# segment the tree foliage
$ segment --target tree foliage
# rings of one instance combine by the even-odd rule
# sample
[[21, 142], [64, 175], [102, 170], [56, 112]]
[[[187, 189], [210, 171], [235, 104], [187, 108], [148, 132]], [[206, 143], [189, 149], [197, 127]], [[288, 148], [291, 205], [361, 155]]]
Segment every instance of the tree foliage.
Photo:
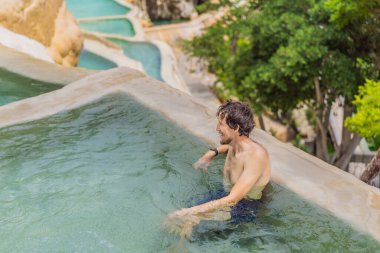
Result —
[[[365, 78], [377, 79], [380, 63], [377, 39], [380, 34], [376, 9], [380, 0], [376, 0], [369, 4], [364, 0], [295, 0], [291, 2], [284, 0], [247, 0], [243, 6], [231, 0], [220, 0], [216, 6], [228, 6], [229, 12], [216, 25], [206, 30], [202, 35], [186, 45], [194, 56], [205, 58], [209, 64], [209, 71], [216, 74], [222, 86], [217, 89], [221, 97], [234, 96], [251, 103], [256, 112], [271, 109], [283, 122], [290, 122], [289, 116], [291, 111], [301, 105], [307, 105], [315, 114], [317, 139], [317, 155], [326, 161], [337, 162], [341, 158], [347, 160], [343, 155], [350, 148], [348, 143], [358, 142], [358, 137], [351, 139], [349, 133], [344, 133], [344, 142], [336, 151], [336, 155], [330, 158], [327, 151], [329, 114], [332, 102], [341, 95], [345, 98], [345, 115], [349, 116], [354, 110], [353, 100], [359, 86], [365, 82]], [[216, 1], [209, 1], [209, 7]]]
[[325, 5], [330, 11], [330, 21], [347, 34], [352, 42], [353, 50], [357, 58], [361, 58], [362, 62], [370, 66], [363, 74], [369, 79], [377, 79], [379, 75], [378, 71], [380, 67], [380, 42], [380, 0], [344, 0], [346, 1], [338, 0], [326, 0]]
[[[345, 124], [347, 126], [352, 130], [350, 131], [356, 132], [371, 142], [374, 143], [379, 140], [380, 134], [380, 95], [379, 97], [380, 89], [380, 81], [374, 82], [376, 81], [368, 80], [364, 86], [359, 87], [359, 93], [355, 96], [355, 100], [353, 102], [357, 107], [357, 112], [353, 116], [346, 119]], [[379, 173], [380, 169], [380, 146], [377, 145], [378, 152], [367, 166], [366, 170], [362, 174], [361, 178], [364, 182], [368, 183]]]
[[284, 0], [270, 1], [248, 1], [247, 5], [238, 7], [229, 1], [231, 12], [202, 36], [194, 39], [191, 45], [192, 53], [196, 56], [206, 58], [209, 62], [209, 70], [217, 75], [219, 79], [224, 85], [224, 91], [241, 99], [251, 101], [256, 110], [266, 107], [276, 112], [280, 110], [284, 112], [290, 111], [304, 101], [312, 102], [315, 97], [315, 78], [321, 79], [322, 91], [330, 102], [338, 95], [353, 97], [357, 88], [357, 84], [364, 81], [356, 66], [356, 56], [349, 53], [352, 42], [345, 33], [328, 24], [329, 17], [328, 12], [321, 1], [305, 0], [298, 0], [291, 3]]
[[363, 137], [370, 139], [380, 136], [380, 81], [376, 82], [371, 80], [367, 80], [366, 85], [359, 87], [359, 93], [355, 96], [355, 100], [353, 102], [357, 108], [357, 112], [353, 116], [346, 119], [345, 124], [353, 132], [357, 132]]

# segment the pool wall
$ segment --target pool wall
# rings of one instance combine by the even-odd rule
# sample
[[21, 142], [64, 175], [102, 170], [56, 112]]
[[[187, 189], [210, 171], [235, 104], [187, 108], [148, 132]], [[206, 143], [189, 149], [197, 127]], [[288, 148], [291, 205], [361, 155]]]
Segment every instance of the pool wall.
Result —
[[84, 77], [88, 75], [96, 73], [96, 71], [85, 69], [66, 67], [40, 60], [28, 55], [13, 49], [0, 45], [0, 68], [5, 69], [9, 71], [32, 79], [37, 80], [44, 82], [65, 85], [71, 83]]
[[[213, 146], [218, 144], [218, 136], [214, 129], [216, 122], [215, 115], [216, 107], [211, 108], [201, 104], [195, 99], [187, 94], [172, 88], [161, 82], [152, 79], [135, 70], [123, 67], [94, 74], [66, 86], [62, 89], [0, 107], [0, 127], [4, 127], [34, 120], [52, 115], [62, 111], [70, 110], [92, 102], [106, 95], [117, 93], [125, 93], [132, 96], [142, 104], [158, 112], [171, 122], [185, 129]], [[365, 184], [353, 176], [310, 155], [288, 144], [282, 143], [263, 131], [255, 129], [251, 137], [266, 147], [270, 155], [272, 164], [272, 180], [296, 193], [303, 198], [328, 210], [338, 217], [353, 225], [357, 229], [369, 233], [376, 239], [380, 241], [380, 190]], [[47, 73], [50, 69], [45, 69]]]
[[174, 84], [179, 87], [180, 90], [190, 95], [190, 91], [185, 81], [180, 73], [179, 68], [177, 64], [177, 60], [173, 52], [173, 51], [169, 45], [162, 41], [156, 40], [149, 40], [149, 42], [153, 44], [159, 49], [161, 56], [161, 75], [165, 81], [173, 87]]
[[[130, 12], [125, 15], [109, 16], [102, 17], [82, 18], [77, 19], [79, 23], [85, 23], [91, 21], [109, 21], [123, 19], [130, 22], [133, 27], [134, 33], [134, 35], [132, 36], [128, 36], [128, 37], [137, 39], [138, 40], [143, 40], [144, 38], [144, 32], [140, 25], [133, 16]], [[85, 32], [89, 32], [91, 31], [87, 31]]]
[[95, 32], [87, 32], [87, 33], [101, 38], [112, 39], [117, 39], [122, 40], [127, 42], [138, 43], [147, 43], [152, 45], [158, 49], [160, 53], [161, 59], [161, 67], [160, 71], [163, 81], [173, 88], [177, 88], [183, 92], [190, 94], [189, 88], [187, 86], [179, 71], [176, 58], [171, 48], [165, 43], [160, 41], [154, 40], [139, 40], [133, 37], [131, 38], [120, 35], [114, 35], [106, 34]]
[[131, 59], [125, 56], [123, 49], [113, 43], [109, 41], [93, 35], [86, 33], [85, 32], [84, 49], [92, 53], [100, 56], [110, 61], [114, 62], [117, 66], [121, 67], [126, 66], [124, 67], [129, 67], [144, 73], [143, 65], [139, 62]]

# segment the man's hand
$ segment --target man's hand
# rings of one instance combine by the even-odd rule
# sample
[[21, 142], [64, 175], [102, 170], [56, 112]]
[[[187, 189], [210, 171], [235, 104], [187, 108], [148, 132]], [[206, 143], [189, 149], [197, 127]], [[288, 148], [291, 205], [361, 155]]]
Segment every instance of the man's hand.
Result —
[[191, 234], [193, 227], [199, 223], [200, 222], [200, 218], [195, 215], [194, 216], [190, 210], [191, 209], [185, 208], [187, 209], [182, 209], [174, 212], [168, 215], [167, 219], [164, 221], [163, 225], [165, 229], [172, 233], [178, 234], [182, 237], [184, 237], [188, 238]]
[[193, 168], [199, 170], [197, 169], [202, 169], [206, 171], [208, 167], [211, 163], [211, 162], [215, 155], [214, 151], [208, 151], [206, 154], [201, 157], [198, 161], [193, 164]]
[[[197, 169], [202, 169], [206, 171], [212, 160], [215, 156], [215, 152], [211, 150], [207, 152], [198, 160], [198, 161], [193, 164], [193, 168], [199, 170]], [[226, 144], [227, 145], [222, 145], [216, 148], [219, 154], [225, 153], [229, 152], [228, 151], [229, 146]]]
[[171, 233], [181, 235], [179, 236], [188, 238], [191, 235], [193, 227], [200, 223], [201, 220], [208, 220], [223, 221], [231, 219], [231, 208], [228, 206], [220, 207], [215, 210], [207, 210], [203, 212], [197, 209], [204, 209], [196, 207], [182, 209], [171, 213], [167, 217], [163, 224], [164, 228]]

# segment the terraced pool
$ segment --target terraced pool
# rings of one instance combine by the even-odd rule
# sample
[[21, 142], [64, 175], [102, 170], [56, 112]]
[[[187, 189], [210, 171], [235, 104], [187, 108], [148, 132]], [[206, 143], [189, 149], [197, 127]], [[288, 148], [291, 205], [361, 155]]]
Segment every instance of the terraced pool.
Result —
[[128, 37], [132, 37], [136, 34], [135, 33], [132, 23], [127, 19], [109, 19], [105, 20], [83, 21], [80, 22], [80, 26], [82, 30], [93, 32], [97, 32], [107, 34], [117, 34], [122, 35]]
[[122, 48], [123, 48], [124, 52], [129, 58], [133, 59], [142, 63], [145, 71], [148, 75], [157, 80], [162, 81], [161, 70], [161, 55], [159, 49], [154, 45], [150, 43], [138, 42], [131, 42], [119, 39], [108, 39]]
[[65, 0], [68, 8], [73, 15], [77, 18], [100, 17], [106, 16], [123, 15], [129, 12], [130, 9], [120, 4], [113, 0], [95, 0], [97, 1], [91, 0]]
[[115, 63], [108, 60], [96, 54], [94, 54], [86, 50], [82, 50], [79, 57], [78, 62], [78, 67], [80, 67], [97, 70], [105, 70], [117, 67]]

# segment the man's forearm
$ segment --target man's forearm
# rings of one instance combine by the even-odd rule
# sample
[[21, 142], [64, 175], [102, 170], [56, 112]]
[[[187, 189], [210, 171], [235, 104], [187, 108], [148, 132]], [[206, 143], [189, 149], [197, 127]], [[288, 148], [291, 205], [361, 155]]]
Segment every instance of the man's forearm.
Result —
[[213, 158], [219, 154], [226, 153], [228, 152], [228, 145], [222, 145], [220, 146], [215, 148], [209, 149], [211, 150], [207, 152], [204, 156], [209, 157], [212, 159]]
[[194, 206], [190, 208], [187, 210], [193, 214], [198, 214], [211, 212], [222, 209], [222, 208], [226, 207], [230, 207], [236, 204], [229, 196], [227, 196], [225, 197], [196, 206]]
[[218, 153], [227, 153], [229, 145], [225, 144], [226, 145], [222, 145], [217, 147]]

